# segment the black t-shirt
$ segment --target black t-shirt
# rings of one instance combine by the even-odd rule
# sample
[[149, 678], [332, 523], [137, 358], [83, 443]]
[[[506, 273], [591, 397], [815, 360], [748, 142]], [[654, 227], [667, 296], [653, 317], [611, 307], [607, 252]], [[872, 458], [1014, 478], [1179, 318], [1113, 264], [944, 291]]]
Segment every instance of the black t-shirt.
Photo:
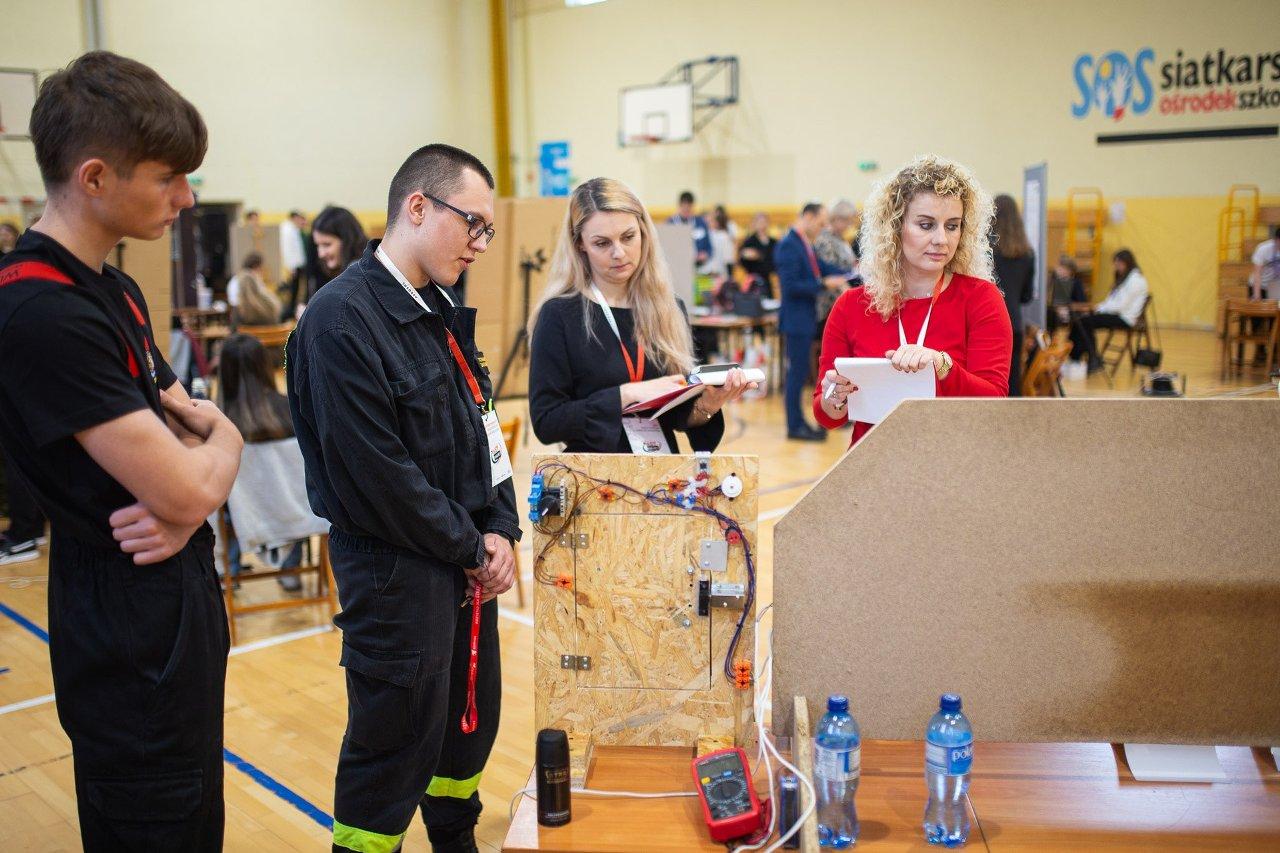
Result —
[[740, 257], [742, 268], [750, 275], [757, 275], [767, 279], [775, 270], [773, 259], [773, 252], [778, 241], [767, 235], [763, 240], [759, 235], [753, 233], [741, 243], [741, 249], [753, 249], [758, 253], [759, 257], [753, 260]]
[[141, 409], [161, 413], [157, 388], [169, 388], [177, 379], [157, 347], [143, 295], [134, 280], [108, 265], [96, 273], [49, 236], [28, 230], [0, 264], [0, 442], [51, 522], [54, 532], [100, 548], [117, 548], [107, 519], [114, 511], [137, 501], [91, 458], [76, 439], [74, 434]]

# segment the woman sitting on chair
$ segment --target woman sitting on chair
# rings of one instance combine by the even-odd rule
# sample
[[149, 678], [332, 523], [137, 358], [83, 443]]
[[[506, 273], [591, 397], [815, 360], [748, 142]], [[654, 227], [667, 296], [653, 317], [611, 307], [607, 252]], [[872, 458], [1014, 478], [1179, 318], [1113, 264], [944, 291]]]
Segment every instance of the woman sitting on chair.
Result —
[[[278, 392], [268, 352], [258, 340], [246, 334], [235, 334], [228, 337], [221, 348], [219, 360], [219, 406], [241, 433], [246, 445], [291, 438], [295, 435], [287, 397]], [[229, 574], [233, 576], [243, 571], [239, 541], [233, 534], [229, 542]], [[301, 562], [301, 542], [296, 542], [278, 566], [284, 569], [298, 567]], [[302, 587], [297, 575], [286, 575], [278, 579], [286, 591], [297, 591]]]
[[1072, 358], [1079, 359], [1087, 354], [1089, 359], [1088, 373], [1092, 373], [1103, 368], [1103, 362], [1096, 343], [1096, 329], [1116, 329], [1131, 330], [1143, 313], [1149, 293], [1148, 284], [1140, 269], [1132, 252], [1127, 249], [1120, 249], [1113, 257], [1116, 284], [1105, 300], [1096, 306], [1094, 312], [1081, 318], [1080, 325], [1084, 333], [1084, 352], [1079, 345], [1073, 349]]
[[252, 251], [244, 258], [240, 272], [229, 281], [227, 287], [227, 300], [233, 311], [233, 321], [235, 325], [268, 325], [276, 323], [281, 311], [281, 302], [268, 288], [261, 276], [264, 265], [263, 255]]

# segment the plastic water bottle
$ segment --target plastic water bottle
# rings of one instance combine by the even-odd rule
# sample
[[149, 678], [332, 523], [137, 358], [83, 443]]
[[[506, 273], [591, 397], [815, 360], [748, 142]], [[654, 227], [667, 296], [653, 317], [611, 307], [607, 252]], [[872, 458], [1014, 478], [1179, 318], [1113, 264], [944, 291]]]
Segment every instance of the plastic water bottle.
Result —
[[927, 842], [948, 847], [960, 847], [966, 842], [971, 828], [966, 798], [973, 752], [973, 735], [969, 721], [961, 710], [961, 698], [954, 694], [943, 694], [940, 699], [939, 711], [930, 720], [926, 733], [925, 770], [929, 796], [923, 823]]
[[859, 832], [855, 803], [855, 796], [860, 776], [860, 728], [848, 711], [848, 699], [840, 694], [828, 698], [828, 710], [819, 723], [815, 738], [814, 772], [817, 801], [818, 836], [820, 847], [838, 849], [848, 848], [856, 842]]
[[197, 376], [192, 379], [191, 384], [191, 392], [189, 396], [194, 400], [208, 400], [208, 395], [207, 382], [203, 377]]

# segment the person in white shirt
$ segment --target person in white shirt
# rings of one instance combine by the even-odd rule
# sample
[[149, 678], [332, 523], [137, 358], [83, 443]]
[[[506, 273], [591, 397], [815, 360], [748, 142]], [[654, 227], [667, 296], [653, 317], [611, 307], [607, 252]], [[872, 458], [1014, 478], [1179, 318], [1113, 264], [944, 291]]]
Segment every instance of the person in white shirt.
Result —
[[307, 238], [305, 232], [307, 222], [306, 218], [300, 211], [291, 210], [287, 218], [281, 222], [279, 230], [280, 248], [280, 257], [289, 296], [286, 314], [292, 317], [301, 293], [301, 301], [306, 302], [308, 289], [305, 285], [307, 262]]
[[[1083, 330], [1089, 361], [1088, 371], [1092, 373], [1102, 368], [1102, 360], [1096, 344], [1096, 329], [1132, 329], [1144, 312], [1149, 293], [1148, 283], [1142, 273], [1132, 252], [1127, 249], [1120, 249], [1113, 257], [1116, 284], [1106, 299], [1095, 307], [1094, 312], [1081, 318], [1080, 325]], [[1072, 358], [1078, 358], [1085, 354], [1073, 351]]]
[[[1256, 300], [1280, 298], [1280, 226], [1276, 226], [1273, 232], [1272, 239], [1258, 244], [1251, 257], [1253, 268], [1250, 278], [1250, 298]], [[1266, 364], [1266, 345], [1258, 345], [1255, 352], [1255, 364]], [[1255, 332], [1260, 331], [1266, 318], [1256, 318], [1252, 321]]]

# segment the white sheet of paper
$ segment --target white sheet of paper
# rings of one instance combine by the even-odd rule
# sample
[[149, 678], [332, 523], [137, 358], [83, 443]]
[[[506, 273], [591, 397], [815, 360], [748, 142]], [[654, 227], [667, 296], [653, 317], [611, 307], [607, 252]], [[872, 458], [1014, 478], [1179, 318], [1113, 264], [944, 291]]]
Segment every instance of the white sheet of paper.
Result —
[[936, 397], [936, 377], [933, 364], [915, 374], [896, 371], [887, 358], [837, 358], [834, 363], [836, 371], [852, 381], [860, 389], [848, 397], [848, 420], [875, 424], [883, 420], [898, 403], [907, 399], [931, 399]]

